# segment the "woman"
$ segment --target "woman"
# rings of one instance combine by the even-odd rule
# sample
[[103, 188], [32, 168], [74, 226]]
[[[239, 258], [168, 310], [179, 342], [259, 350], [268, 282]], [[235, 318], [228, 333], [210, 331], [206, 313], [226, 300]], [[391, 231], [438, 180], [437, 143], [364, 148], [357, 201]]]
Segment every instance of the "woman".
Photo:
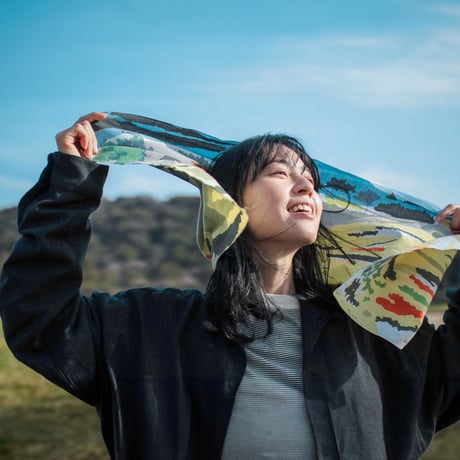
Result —
[[[22, 199], [17, 213], [21, 236], [4, 268], [0, 286], [0, 306], [7, 342], [18, 358], [58, 385], [98, 409], [104, 440], [113, 459], [269, 459], [418, 459], [428, 445], [435, 430], [446, 427], [460, 419], [460, 290], [453, 291], [445, 325], [436, 331], [426, 321], [414, 338], [402, 351], [359, 327], [341, 311], [331, 296], [322, 270], [317, 239], [332, 242], [321, 222], [322, 205], [317, 193], [320, 178], [313, 163], [297, 140], [284, 136], [264, 136], [247, 140], [215, 162], [212, 173], [249, 213], [248, 229], [220, 259], [206, 291], [145, 288], [126, 291], [113, 296], [98, 292], [89, 297], [81, 296], [82, 261], [89, 239], [88, 215], [98, 206], [108, 168], [89, 161], [98, 149], [91, 123], [106, 116], [97, 112], [81, 118], [76, 124], [56, 136], [59, 153], [50, 155], [48, 165], [36, 186]], [[453, 227], [460, 227], [460, 206], [449, 206], [438, 216], [441, 221], [451, 214]]]

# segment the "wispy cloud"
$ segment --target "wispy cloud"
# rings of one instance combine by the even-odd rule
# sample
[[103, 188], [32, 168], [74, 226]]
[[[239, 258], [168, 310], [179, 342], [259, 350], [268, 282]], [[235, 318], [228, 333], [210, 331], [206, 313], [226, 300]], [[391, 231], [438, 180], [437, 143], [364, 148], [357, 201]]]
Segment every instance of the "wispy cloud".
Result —
[[405, 170], [404, 171], [388, 167], [388, 164], [384, 162], [370, 166], [355, 172], [357, 175], [388, 188], [393, 189], [414, 197], [423, 197], [427, 202], [432, 203], [440, 207], [444, 207], [450, 201], [446, 199], [446, 193], [437, 181], [427, 180], [418, 173]]
[[407, 108], [423, 106], [446, 106], [460, 103], [460, 29], [442, 28], [428, 31], [422, 35], [363, 36], [351, 35], [310, 38], [281, 39], [274, 42], [264, 56], [271, 55], [263, 64], [257, 63], [244, 69], [227, 69], [215, 76], [214, 81], [218, 83], [214, 90], [262, 96], [291, 93], [299, 98], [318, 93], [369, 107], [386, 107]]
[[19, 192], [26, 191], [32, 184], [33, 183], [25, 180], [17, 179], [10, 177], [0, 175], [0, 188], [8, 190], [12, 192]]
[[365, 178], [377, 184], [380, 184], [390, 188], [401, 189], [401, 184], [404, 184], [404, 188], [409, 194], [412, 189], [415, 192], [418, 182], [417, 177], [408, 175], [406, 171], [400, 171], [387, 167], [389, 165], [381, 164], [379, 165], [374, 165], [361, 170], [357, 172], [358, 176]]
[[460, 5], [457, 3], [441, 3], [437, 5], [434, 5], [431, 9], [435, 12], [454, 18], [460, 18]]

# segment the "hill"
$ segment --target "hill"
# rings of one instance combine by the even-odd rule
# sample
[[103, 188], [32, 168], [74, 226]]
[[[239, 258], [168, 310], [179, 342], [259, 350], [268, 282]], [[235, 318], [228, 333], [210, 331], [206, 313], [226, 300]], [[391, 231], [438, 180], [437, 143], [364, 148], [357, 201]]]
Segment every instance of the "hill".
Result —
[[[176, 197], [166, 201], [158, 201], [149, 197], [135, 197], [133, 198], [121, 198], [115, 201], [103, 200], [100, 207], [92, 216], [92, 236], [85, 261], [84, 279], [82, 289], [87, 293], [96, 289], [114, 292], [131, 287], [151, 285], [159, 286], [172, 285], [179, 287], [196, 287], [203, 290], [211, 272], [210, 262], [202, 256], [195, 242], [195, 230], [199, 204], [199, 197]], [[4, 262], [18, 236], [16, 228], [16, 208], [9, 208], [0, 211], [0, 264]]]
[[196, 287], [203, 290], [211, 273], [210, 262], [202, 256], [196, 244], [195, 231], [199, 205], [199, 197], [176, 197], [166, 201], [158, 201], [148, 197], [122, 198], [112, 202], [105, 200], [92, 217], [93, 233], [86, 260], [83, 290], [90, 291], [96, 288], [112, 292], [131, 287], [151, 285], [160, 286], [173, 285], [179, 287]]

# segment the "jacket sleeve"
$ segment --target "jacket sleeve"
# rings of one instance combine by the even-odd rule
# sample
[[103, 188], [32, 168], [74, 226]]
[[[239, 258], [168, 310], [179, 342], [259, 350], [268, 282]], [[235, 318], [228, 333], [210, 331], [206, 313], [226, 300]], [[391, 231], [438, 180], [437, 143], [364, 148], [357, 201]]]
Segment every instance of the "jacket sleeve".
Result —
[[18, 225], [20, 236], [3, 268], [0, 283], [0, 309], [6, 341], [17, 358], [69, 392], [90, 404], [94, 404], [97, 387], [98, 314], [90, 306], [88, 299], [80, 294], [83, 261], [90, 235], [89, 215], [99, 204], [108, 168], [90, 161], [56, 152], [48, 157], [48, 164], [37, 183], [22, 199], [18, 207]]
[[432, 371], [428, 377], [439, 382], [437, 394], [432, 396], [440, 401], [440, 409], [436, 425], [438, 431], [460, 420], [460, 288], [447, 290], [448, 304], [448, 308], [444, 315], [444, 324], [439, 327], [435, 334], [430, 361]]

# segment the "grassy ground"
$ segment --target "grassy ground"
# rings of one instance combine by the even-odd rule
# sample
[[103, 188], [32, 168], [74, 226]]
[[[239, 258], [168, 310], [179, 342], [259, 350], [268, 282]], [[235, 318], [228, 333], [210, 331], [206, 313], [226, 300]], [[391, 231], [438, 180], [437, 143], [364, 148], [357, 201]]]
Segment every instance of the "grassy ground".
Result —
[[[46, 381], [41, 377], [18, 362], [7, 349], [0, 331], [0, 459], [8, 460], [107, 460], [108, 456], [99, 433], [98, 421], [94, 409], [88, 406]], [[423, 460], [457, 460], [460, 456], [460, 423], [436, 435], [435, 440]]]
[[7, 349], [0, 331], [0, 458], [4, 460], [84, 460], [109, 459], [99, 433], [98, 421], [94, 409], [90, 407], [64, 392], [18, 362]]

